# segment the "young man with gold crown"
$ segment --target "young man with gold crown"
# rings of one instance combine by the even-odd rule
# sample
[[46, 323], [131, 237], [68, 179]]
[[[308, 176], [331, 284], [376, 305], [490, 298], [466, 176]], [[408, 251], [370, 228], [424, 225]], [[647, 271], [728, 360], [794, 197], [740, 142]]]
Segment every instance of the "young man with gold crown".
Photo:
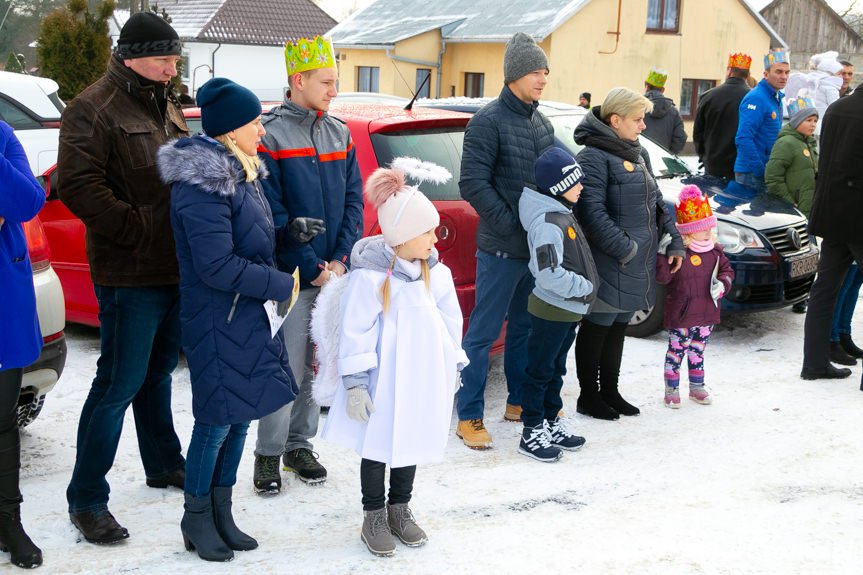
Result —
[[283, 456], [285, 469], [294, 472], [307, 484], [326, 481], [327, 470], [318, 462], [309, 440], [317, 433], [319, 408], [311, 396], [313, 348], [309, 339], [309, 324], [312, 307], [321, 288], [331, 277], [345, 274], [350, 264], [349, 257], [355, 242], [361, 236], [363, 211], [362, 182], [349, 129], [345, 123], [327, 114], [331, 101], [336, 97], [338, 74], [332, 40], [319, 37], [287, 43], [285, 51], [290, 91], [282, 105], [261, 116], [266, 131], [258, 150], [271, 175], [262, 182], [277, 227], [296, 217], [311, 217], [324, 220], [327, 229], [308, 243], [301, 252], [277, 252], [277, 265], [282, 271], [292, 272], [298, 267], [301, 281], [300, 296], [283, 326], [289, 362], [300, 390], [296, 400], [259, 421], [253, 485], [259, 494], [277, 494], [281, 488], [279, 458]]

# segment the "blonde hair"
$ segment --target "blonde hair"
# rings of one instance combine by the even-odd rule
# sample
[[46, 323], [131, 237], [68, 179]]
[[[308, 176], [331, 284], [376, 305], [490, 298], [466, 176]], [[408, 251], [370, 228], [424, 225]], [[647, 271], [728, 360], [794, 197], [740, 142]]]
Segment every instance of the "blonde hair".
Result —
[[652, 101], [640, 94], [625, 87], [617, 87], [610, 90], [603, 101], [600, 108], [600, 119], [608, 125], [610, 117], [613, 114], [623, 117], [627, 117], [637, 112], [643, 111], [647, 114], [653, 110], [653, 105]]
[[251, 156], [245, 154], [227, 134], [222, 134], [213, 138], [220, 143], [233, 155], [238, 159], [246, 175], [246, 182], [254, 181], [258, 176], [258, 170], [260, 161], [257, 155]]
[[[381, 300], [383, 311], [384, 317], [388, 310], [390, 303], [390, 279], [394, 265], [398, 256], [398, 245], [394, 248], [394, 253], [389, 266], [386, 277], [379, 291], [379, 296]], [[430, 269], [427, 259], [422, 259], [420, 263], [421, 269], [421, 273], [427, 293], [430, 293]]]
[[[693, 240], [693, 234], [688, 234], [680, 233], [681, 237], [683, 241], [684, 249], [689, 248]], [[710, 229], [712, 239], [715, 244], [718, 241], [717, 238], [716, 228], [714, 227]]]

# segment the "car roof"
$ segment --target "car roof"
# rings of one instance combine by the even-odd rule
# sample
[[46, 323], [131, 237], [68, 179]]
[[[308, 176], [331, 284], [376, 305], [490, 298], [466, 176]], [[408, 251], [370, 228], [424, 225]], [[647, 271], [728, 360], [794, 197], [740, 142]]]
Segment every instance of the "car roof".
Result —
[[[473, 113], [495, 99], [484, 97], [479, 98], [467, 97], [451, 97], [437, 99], [421, 98], [416, 101], [415, 105], [429, 108], [455, 110], [469, 113]], [[540, 100], [538, 109], [546, 115], [584, 115], [587, 110], [579, 106], [562, 102], [547, 100]]]
[[59, 88], [58, 84], [51, 79], [9, 72], [0, 71], [0, 94], [13, 100], [23, 107], [31, 111], [34, 115], [43, 120], [60, 120], [60, 112], [48, 97], [57, 92]]

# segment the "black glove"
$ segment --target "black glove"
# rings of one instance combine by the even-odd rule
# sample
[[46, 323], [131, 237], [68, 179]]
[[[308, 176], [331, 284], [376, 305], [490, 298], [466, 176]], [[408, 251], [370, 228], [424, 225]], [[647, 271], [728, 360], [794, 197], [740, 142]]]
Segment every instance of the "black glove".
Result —
[[298, 241], [302, 243], [306, 243], [310, 241], [317, 235], [326, 231], [323, 220], [306, 217], [299, 217], [289, 221], [289, 233]]

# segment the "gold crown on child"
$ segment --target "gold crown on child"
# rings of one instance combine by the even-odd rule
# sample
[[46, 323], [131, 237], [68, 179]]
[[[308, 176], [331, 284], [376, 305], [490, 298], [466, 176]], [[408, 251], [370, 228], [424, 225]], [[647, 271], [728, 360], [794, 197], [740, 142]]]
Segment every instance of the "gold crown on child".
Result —
[[310, 70], [336, 66], [335, 55], [331, 38], [325, 38], [321, 36], [316, 36], [312, 39], [302, 38], [295, 42], [288, 42], [285, 46], [285, 57], [288, 75]]

